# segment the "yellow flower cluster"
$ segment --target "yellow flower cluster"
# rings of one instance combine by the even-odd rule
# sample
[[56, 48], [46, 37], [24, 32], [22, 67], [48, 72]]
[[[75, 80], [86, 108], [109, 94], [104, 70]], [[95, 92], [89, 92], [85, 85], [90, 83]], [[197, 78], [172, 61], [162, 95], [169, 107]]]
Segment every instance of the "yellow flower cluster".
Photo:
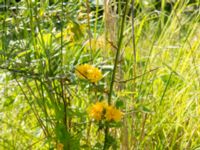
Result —
[[104, 102], [98, 102], [94, 104], [90, 107], [90, 108], [88, 113], [91, 118], [96, 120], [97, 121], [101, 121], [99, 120], [105, 119], [107, 121], [112, 121], [119, 122], [121, 119], [123, 115], [123, 113], [118, 109], [113, 106], [110, 106], [108, 105]]
[[89, 110], [89, 115], [92, 119], [93, 118], [98, 121], [102, 119], [103, 115], [102, 116], [105, 107], [105, 103], [103, 102], [98, 102], [95, 104], [93, 104]]
[[122, 116], [122, 112], [113, 106], [107, 106], [106, 108], [106, 112], [105, 116], [106, 120], [111, 121], [113, 120], [117, 122], [121, 120]]
[[102, 79], [103, 76], [102, 75], [101, 71], [99, 69], [92, 66], [88, 64], [84, 64], [77, 66], [75, 72], [78, 77], [82, 79], [86, 79], [90, 81], [91, 82], [95, 83]]

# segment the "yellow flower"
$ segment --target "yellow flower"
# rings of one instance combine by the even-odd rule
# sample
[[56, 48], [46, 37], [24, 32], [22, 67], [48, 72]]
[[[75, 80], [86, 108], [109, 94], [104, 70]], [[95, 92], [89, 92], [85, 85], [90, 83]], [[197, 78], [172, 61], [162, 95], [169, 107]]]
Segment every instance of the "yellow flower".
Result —
[[97, 68], [93, 68], [89, 71], [88, 78], [91, 82], [95, 83], [102, 79], [102, 75], [101, 71]]
[[111, 121], [112, 120], [117, 122], [121, 120], [123, 113], [119, 110], [113, 106], [107, 106], [106, 108], [106, 112], [105, 117], [107, 121]]
[[88, 112], [90, 117], [98, 121], [102, 120], [103, 119], [107, 120], [108, 121], [112, 121], [119, 122], [121, 119], [123, 115], [123, 114], [120, 110], [115, 107], [111, 105], [109, 106], [107, 103], [103, 102], [97, 102], [97, 103], [92, 105], [89, 110]]
[[102, 79], [102, 74], [100, 70], [99, 69], [92, 66], [88, 64], [85, 64], [77, 66], [75, 72], [78, 77], [82, 79], [87, 79], [91, 82], [95, 83]]
[[91, 73], [91, 66], [87, 64], [85, 64], [77, 66], [75, 72], [78, 77], [82, 79], [88, 79], [88, 75], [90, 71]]
[[98, 102], [95, 104], [93, 104], [89, 110], [89, 116], [94, 119], [98, 121], [100, 121], [103, 117], [103, 112], [106, 106], [107, 105], [103, 102]]

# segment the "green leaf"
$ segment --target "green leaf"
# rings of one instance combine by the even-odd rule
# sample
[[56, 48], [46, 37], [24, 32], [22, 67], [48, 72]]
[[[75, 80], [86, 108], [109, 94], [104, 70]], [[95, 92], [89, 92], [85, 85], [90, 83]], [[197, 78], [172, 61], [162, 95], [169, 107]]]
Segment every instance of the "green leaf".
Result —
[[148, 108], [145, 106], [139, 106], [139, 109], [143, 112], [148, 113], [152, 113], [152, 111]]
[[4, 107], [9, 106], [13, 104], [15, 100], [14, 98], [8, 98], [4, 103], [3, 105]]
[[116, 107], [119, 108], [123, 108], [124, 106], [124, 102], [121, 100], [117, 100], [115, 104]]

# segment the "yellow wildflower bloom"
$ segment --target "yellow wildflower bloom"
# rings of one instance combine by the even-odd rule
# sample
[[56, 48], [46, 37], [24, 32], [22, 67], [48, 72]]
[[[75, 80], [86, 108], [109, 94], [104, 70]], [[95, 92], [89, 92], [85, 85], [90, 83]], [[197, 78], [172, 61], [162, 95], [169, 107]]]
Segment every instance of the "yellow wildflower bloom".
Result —
[[87, 79], [91, 82], [95, 83], [102, 79], [102, 74], [100, 70], [99, 69], [92, 66], [88, 64], [85, 64], [77, 66], [75, 72], [78, 77], [82, 79]]
[[107, 121], [111, 121], [112, 120], [117, 122], [121, 120], [122, 116], [123, 113], [119, 110], [113, 106], [107, 106], [106, 108], [106, 112], [105, 117]]
[[88, 79], [88, 75], [90, 71], [91, 73], [91, 66], [87, 64], [85, 64], [77, 66], [75, 72], [78, 77], [82, 79]]
[[103, 102], [98, 102], [95, 104], [93, 104], [89, 110], [89, 116], [94, 119], [98, 121], [102, 119], [103, 115], [103, 112], [105, 108], [106, 104]]
[[98, 121], [102, 120], [103, 119], [107, 120], [108, 121], [112, 121], [119, 122], [121, 119], [123, 115], [123, 114], [120, 110], [115, 107], [111, 105], [109, 106], [107, 103], [103, 102], [97, 102], [97, 103], [92, 105], [89, 110], [88, 112], [90, 117]]
[[88, 75], [88, 79], [92, 82], [95, 83], [102, 79], [102, 75], [101, 71], [97, 68], [94, 68], [90, 70]]

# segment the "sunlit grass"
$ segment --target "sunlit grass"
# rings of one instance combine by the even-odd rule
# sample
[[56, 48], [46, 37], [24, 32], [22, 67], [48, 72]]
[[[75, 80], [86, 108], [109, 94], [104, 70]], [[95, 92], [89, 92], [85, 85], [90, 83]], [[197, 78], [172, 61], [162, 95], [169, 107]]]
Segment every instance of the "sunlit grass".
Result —
[[[103, 9], [101, 5], [89, 13], [93, 6], [88, 7], [89, 1], [71, 1], [67, 2], [57, 1], [51, 5], [47, 2], [41, 4], [35, 1], [23, 1], [13, 4], [16, 10], [10, 10], [2, 11], [0, 26], [0, 95], [1, 99], [0, 106], [0, 149], [64, 149], [68, 150], [83, 149], [130, 149], [198, 149], [200, 142], [200, 122], [199, 118], [200, 112], [199, 98], [200, 78], [199, 60], [200, 41], [200, 15], [198, 2], [190, 4], [186, 1], [175, 1], [172, 8], [169, 12], [164, 10], [167, 2], [163, 0], [161, 11], [155, 10], [155, 3], [147, 0], [143, 2], [136, 1], [134, 23], [131, 19], [131, 1], [127, 1], [127, 13], [124, 4], [117, 14], [114, 10], [118, 3], [104, 3], [104, 14], [100, 17], [97, 12]], [[110, 113], [110, 119], [106, 119], [107, 107], [100, 108], [101, 115], [93, 112], [93, 118], [87, 109], [99, 102], [104, 102], [113, 106], [118, 114], [117, 122]], [[83, 64], [89, 64], [94, 67], [88, 69], [83, 73], [76, 68]], [[121, 110], [124, 117], [119, 116]], [[92, 72], [96, 69], [96, 76]], [[120, 2], [118, 8], [124, 3]], [[132, 40], [133, 34], [136, 39]]]

